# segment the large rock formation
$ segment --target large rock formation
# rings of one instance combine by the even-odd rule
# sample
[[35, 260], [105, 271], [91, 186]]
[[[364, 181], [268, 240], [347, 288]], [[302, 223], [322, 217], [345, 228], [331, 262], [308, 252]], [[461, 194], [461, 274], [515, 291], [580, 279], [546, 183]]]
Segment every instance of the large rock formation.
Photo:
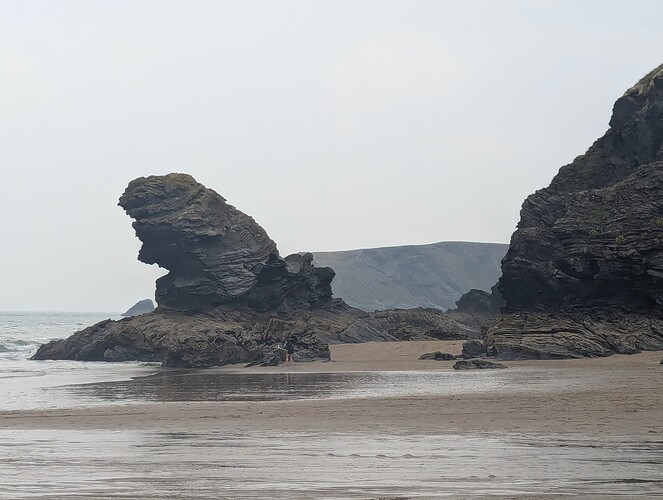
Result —
[[278, 363], [276, 345], [288, 338], [294, 341], [299, 359], [328, 358], [329, 343], [396, 340], [405, 335], [421, 338], [464, 338], [478, 336], [478, 327], [459, 315], [457, 319], [445, 318], [440, 311], [395, 312], [387, 318], [375, 317], [332, 298], [331, 285], [334, 274], [332, 269], [314, 267], [311, 254], [296, 254], [281, 259], [274, 243], [254, 220], [228, 204], [220, 195], [198, 183], [190, 175], [171, 174], [137, 179], [130, 183], [119, 203], [135, 221], [133, 225], [143, 244], [138, 258], [147, 263], [155, 263], [171, 271], [157, 281], [156, 296], [159, 306], [154, 312], [116, 321], [106, 320], [76, 333], [67, 339], [54, 341], [40, 347], [33, 358], [108, 361], [159, 361], [169, 367], [200, 367], [240, 362]]
[[471, 289], [489, 289], [501, 275], [500, 263], [508, 248], [507, 244], [463, 242], [441, 242], [427, 245], [412, 245], [333, 252], [314, 252], [314, 264], [332, 267], [337, 273], [332, 285], [335, 295], [354, 307], [367, 311], [393, 309], [430, 308], [447, 309], [452, 308], [461, 295]]
[[549, 187], [538, 191], [527, 198], [522, 206], [521, 219], [502, 264], [503, 274], [498, 283], [508, 314], [489, 330], [486, 341], [489, 353], [504, 358], [552, 358], [607, 355], [617, 352], [630, 353], [645, 349], [663, 349], [663, 66], [659, 66], [628, 91], [615, 104], [609, 130], [586, 153], [560, 169]]
[[526, 199], [521, 209], [521, 219], [502, 264], [503, 275], [499, 281], [499, 287], [506, 301], [506, 311], [535, 311], [574, 307], [614, 306], [631, 311], [654, 313], [663, 310], [663, 65], [645, 77], [616, 102], [608, 131], [586, 153], [560, 169], [549, 187], [538, 191]]
[[194, 178], [185, 174], [171, 174], [137, 179], [131, 182], [118, 203], [135, 221], [132, 225], [143, 244], [138, 259], [149, 264], [156, 264], [171, 271], [157, 280], [155, 297], [161, 307], [184, 311], [205, 310], [225, 304], [243, 305], [255, 310], [263, 311], [321, 304], [331, 299], [331, 282], [335, 273], [329, 268], [313, 268], [311, 255], [294, 255], [284, 259], [280, 258], [276, 245], [253, 219], [230, 205], [217, 193], [196, 182]]

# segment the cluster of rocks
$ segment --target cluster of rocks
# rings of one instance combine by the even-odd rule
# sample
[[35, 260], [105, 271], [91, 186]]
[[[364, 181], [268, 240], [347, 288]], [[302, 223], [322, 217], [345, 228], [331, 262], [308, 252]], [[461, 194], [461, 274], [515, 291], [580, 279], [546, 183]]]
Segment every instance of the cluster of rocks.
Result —
[[159, 306], [156, 310], [117, 321], [106, 320], [76, 333], [67, 339], [54, 341], [41, 346], [33, 358], [105, 361], [157, 361], [171, 367], [201, 367], [241, 362], [276, 365], [283, 358], [279, 345], [289, 338], [295, 344], [299, 360], [329, 358], [328, 344], [415, 339], [465, 339], [479, 336], [479, 328], [470, 317], [459, 315], [453, 318], [433, 309], [398, 310], [371, 314], [351, 307], [332, 296], [331, 283], [335, 272], [330, 268], [314, 266], [309, 253], [281, 257], [275, 244], [253, 219], [227, 203], [223, 197], [182, 173], [136, 179], [129, 184], [119, 203], [134, 220], [133, 226], [142, 244], [139, 260], [170, 270], [156, 282], [156, 296]]

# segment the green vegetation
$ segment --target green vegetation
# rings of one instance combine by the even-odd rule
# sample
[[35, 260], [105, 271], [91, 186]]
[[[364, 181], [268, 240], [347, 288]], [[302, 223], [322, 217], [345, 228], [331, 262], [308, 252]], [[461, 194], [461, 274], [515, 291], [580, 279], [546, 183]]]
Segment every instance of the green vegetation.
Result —
[[621, 245], [625, 243], [626, 239], [622, 234], [619, 234], [615, 239], [615, 245]]
[[593, 208], [590, 215], [591, 220], [595, 222], [599, 222], [603, 221], [606, 217], [606, 211], [604, 206], [600, 205]]

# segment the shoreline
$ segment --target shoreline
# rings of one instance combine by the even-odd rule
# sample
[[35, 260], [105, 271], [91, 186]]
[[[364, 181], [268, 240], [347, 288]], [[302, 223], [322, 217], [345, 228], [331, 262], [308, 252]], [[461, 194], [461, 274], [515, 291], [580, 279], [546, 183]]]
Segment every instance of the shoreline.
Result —
[[[451, 369], [454, 361], [421, 361], [412, 358], [411, 348], [418, 352], [419, 346], [398, 346], [406, 343], [380, 343], [380, 347], [363, 345], [359, 350], [345, 347], [336, 350], [336, 361], [299, 363], [289, 366], [240, 368], [236, 366], [215, 368], [193, 372], [184, 376], [224, 374], [258, 374], [292, 376], [295, 383], [298, 374], [369, 372], [373, 371], [448, 372], [448, 376], [473, 381], [480, 377], [505, 377], [513, 382], [495, 390], [482, 390], [480, 385], [473, 392], [444, 394], [292, 399], [272, 401], [188, 401], [134, 402], [91, 407], [0, 411], [0, 429], [115, 430], [166, 430], [187, 429], [191, 431], [227, 430], [283, 430], [345, 432], [378, 431], [409, 434], [454, 433], [598, 433], [612, 435], [662, 436], [663, 427], [663, 366], [659, 364], [663, 351], [652, 351], [631, 355], [614, 355], [609, 357], [542, 361], [505, 361], [510, 370], [488, 370], [457, 372]], [[362, 361], [363, 357], [376, 355], [375, 349], [392, 350], [392, 360]], [[537, 385], [527, 385], [530, 379], [538, 380]]]

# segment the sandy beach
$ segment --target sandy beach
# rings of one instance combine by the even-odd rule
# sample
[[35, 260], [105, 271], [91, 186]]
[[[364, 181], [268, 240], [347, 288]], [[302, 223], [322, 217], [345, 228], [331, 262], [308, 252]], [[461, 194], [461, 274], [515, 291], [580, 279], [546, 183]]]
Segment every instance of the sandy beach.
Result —
[[[216, 373], [248, 373], [277, 374], [294, 377], [298, 374], [375, 371], [451, 372], [449, 376], [471, 378], [478, 383], [509, 372], [525, 382], [513, 386], [501, 386], [496, 390], [457, 394], [414, 396], [321, 398], [275, 401], [175, 401], [134, 403], [100, 407], [0, 412], [0, 428], [7, 429], [127, 430], [166, 429], [265, 429], [341, 431], [358, 430], [396, 431], [409, 433], [450, 432], [551, 432], [658, 435], [663, 431], [663, 377], [662, 352], [646, 352], [635, 355], [615, 355], [607, 358], [549, 361], [525, 361], [505, 362], [509, 369], [460, 372], [452, 371], [453, 361], [421, 361], [417, 359], [421, 353], [436, 350], [453, 353], [459, 352], [461, 342], [431, 342], [389, 343], [333, 346], [331, 362], [296, 363], [290, 366], [242, 368], [234, 366], [204, 371], [208, 375]], [[539, 380], [535, 385], [525, 383], [532, 378]]]

